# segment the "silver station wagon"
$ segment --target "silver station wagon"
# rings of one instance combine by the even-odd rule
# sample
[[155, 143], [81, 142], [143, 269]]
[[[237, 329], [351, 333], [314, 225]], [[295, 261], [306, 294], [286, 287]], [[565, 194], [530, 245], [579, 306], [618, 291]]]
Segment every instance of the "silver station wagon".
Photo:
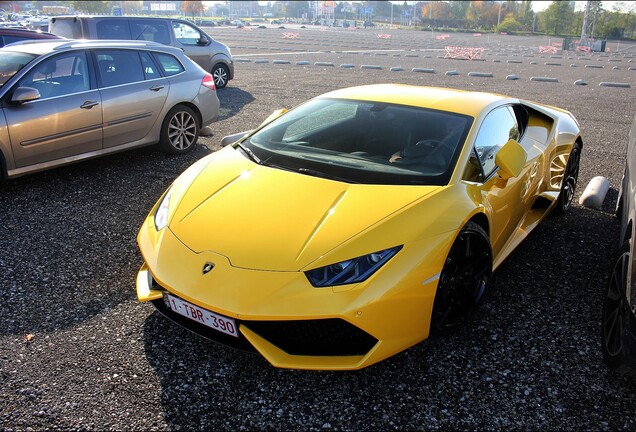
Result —
[[116, 41], [62, 41], [32, 41], [13, 44], [0, 49], [0, 103], [4, 115], [0, 117], [0, 169], [2, 178], [11, 178], [73, 162], [142, 146], [158, 143], [162, 150], [171, 153], [184, 153], [192, 149], [200, 135], [211, 135], [211, 129], [208, 125], [219, 115], [219, 103], [213, 77], [185, 56], [181, 50], [152, 42]]

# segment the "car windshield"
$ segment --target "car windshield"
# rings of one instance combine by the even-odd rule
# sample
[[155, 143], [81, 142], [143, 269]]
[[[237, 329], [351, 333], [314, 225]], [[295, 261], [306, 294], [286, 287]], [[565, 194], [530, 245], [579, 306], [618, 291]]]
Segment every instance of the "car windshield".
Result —
[[465, 115], [415, 107], [377, 102], [322, 98], [316, 98], [277, 119], [238, 145], [257, 162], [278, 168], [352, 183], [405, 185], [409, 184], [446, 185], [449, 180], [473, 119]]
[[0, 87], [4, 85], [8, 80], [30, 62], [38, 56], [33, 54], [5, 51], [1, 50], [0, 53]]

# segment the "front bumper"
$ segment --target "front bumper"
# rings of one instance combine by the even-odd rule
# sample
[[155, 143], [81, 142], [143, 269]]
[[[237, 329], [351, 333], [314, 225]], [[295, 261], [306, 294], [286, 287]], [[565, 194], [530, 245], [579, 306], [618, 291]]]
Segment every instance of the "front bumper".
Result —
[[[226, 257], [210, 252], [194, 253], [176, 238], [168, 228], [157, 233], [150, 217], [140, 231], [138, 240], [145, 262], [137, 276], [137, 294], [140, 301], [152, 301], [159, 311], [171, 319], [202, 336], [239, 349], [257, 351], [276, 367], [299, 369], [360, 369], [393, 355], [423, 340], [428, 337], [432, 307], [440, 269], [446, 252], [440, 245], [430, 241], [424, 244], [437, 252], [428, 255], [427, 265], [414, 261], [407, 247], [390, 261], [392, 271], [380, 271], [363, 283], [353, 285], [347, 290], [311, 287], [303, 272], [277, 272], [234, 268]], [[240, 334], [239, 339], [217, 332], [167, 309], [162, 301], [165, 291], [199, 307], [236, 320]], [[204, 263], [214, 263], [214, 269], [205, 275], [202, 271]]]

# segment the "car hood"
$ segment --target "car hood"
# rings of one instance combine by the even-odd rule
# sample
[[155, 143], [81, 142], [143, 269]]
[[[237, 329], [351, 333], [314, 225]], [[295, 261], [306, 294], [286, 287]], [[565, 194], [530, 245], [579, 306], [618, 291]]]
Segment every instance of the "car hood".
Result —
[[[255, 164], [231, 147], [217, 153], [195, 179], [180, 198], [169, 225], [172, 232], [189, 248], [197, 253], [209, 251], [226, 256], [234, 267], [276, 271], [298, 271], [368, 228], [390, 217], [393, 213], [436, 190], [440, 186], [399, 186], [351, 184], [314, 177]], [[369, 245], [369, 253], [377, 251], [388, 245]]]

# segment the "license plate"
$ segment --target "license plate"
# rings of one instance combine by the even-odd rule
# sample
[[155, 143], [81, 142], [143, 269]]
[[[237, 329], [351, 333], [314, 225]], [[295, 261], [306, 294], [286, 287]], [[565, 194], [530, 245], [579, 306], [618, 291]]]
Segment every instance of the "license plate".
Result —
[[215, 330], [235, 337], [239, 337], [238, 330], [235, 321], [231, 318], [220, 315], [199, 307], [172, 295], [166, 293], [163, 298], [165, 303], [169, 309], [176, 313], [209, 327]]

